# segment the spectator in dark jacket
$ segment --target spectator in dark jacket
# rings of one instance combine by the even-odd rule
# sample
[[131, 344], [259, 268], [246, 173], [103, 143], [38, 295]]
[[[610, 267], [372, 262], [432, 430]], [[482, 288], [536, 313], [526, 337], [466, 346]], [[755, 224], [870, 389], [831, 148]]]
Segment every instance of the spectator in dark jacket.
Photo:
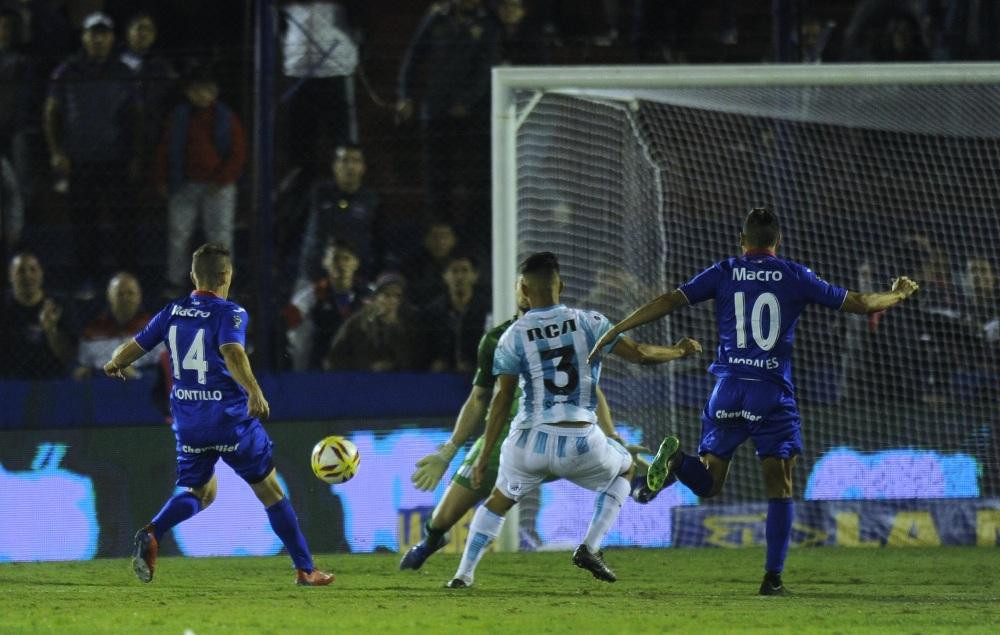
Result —
[[[126, 46], [120, 55], [121, 61], [132, 70], [136, 79], [143, 106], [143, 129], [142, 133], [143, 149], [142, 158], [152, 157], [152, 151], [159, 142], [164, 121], [168, 110], [175, 100], [177, 74], [172, 64], [164, 57], [153, 50], [157, 35], [157, 25], [152, 15], [141, 11], [130, 18], [126, 27]], [[144, 175], [149, 173], [150, 165], [142, 165]]]
[[29, 207], [33, 184], [31, 160], [32, 141], [37, 132], [37, 118], [33, 116], [37, 108], [34, 98], [34, 67], [27, 56], [19, 50], [21, 24], [19, 13], [4, 7], [0, 12], [0, 86], [4, 86], [0, 93], [0, 217], [3, 234], [0, 239], [10, 246], [15, 245], [19, 240], [25, 219], [25, 209]]
[[929, 23], [927, 14], [916, 5], [902, 0], [864, 0], [857, 5], [845, 31], [843, 48], [846, 61], [898, 62], [926, 61], [931, 59], [927, 27]]
[[496, 14], [500, 24], [500, 33], [498, 63], [510, 65], [533, 65], [550, 63], [550, 57], [540, 25], [533, 15], [529, 15], [524, 0], [498, 0], [496, 7]]
[[373, 242], [373, 225], [379, 201], [378, 195], [364, 184], [366, 165], [363, 150], [356, 145], [345, 145], [337, 147], [332, 163], [332, 180], [325, 179], [316, 183], [312, 189], [309, 200], [309, 217], [302, 244], [302, 255], [298, 288], [307, 282], [321, 278], [325, 274], [321, 264], [324, 248], [331, 240], [344, 241], [355, 246], [356, 254], [360, 260], [362, 274], [369, 273], [374, 263]]
[[0, 313], [0, 348], [4, 352], [0, 356], [0, 377], [23, 379], [51, 379], [63, 376], [76, 351], [76, 339], [69, 313], [65, 304], [49, 295], [44, 289], [44, 271], [36, 256], [22, 251], [11, 259], [8, 271], [10, 294], [4, 297]]
[[451, 255], [457, 244], [457, 237], [450, 224], [442, 222], [434, 222], [426, 229], [421, 244], [421, 249], [406, 258], [402, 269], [410, 283], [409, 297], [419, 307], [424, 307], [445, 291], [442, 275]]
[[246, 162], [246, 147], [244, 130], [239, 118], [231, 109], [218, 100], [219, 89], [213, 74], [206, 68], [193, 69], [184, 82], [185, 100], [171, 112], [158, 153], [158, 178], [162, 192], [168, 195], [168, 252], [167, 275], [170, 296], [188, 288], [191, 240], [196, 225], [200, 220], [206, 240], [223, 244], [232, 252], [237, 188], [236, 182]]
[[[488, 191], [489, 131], [488, 126], [490, 74], [491, 66], [497, 58], [498, 30], [495, 18], [489, 14], [482, 0], [453, 0], [433, 4], [413, 36], [404, 58], [399, 77], [397, 111], [400, 120], [407, 120], [417, 111], [422, 135], [425, 191], [427, 209], [450, 212], [454, 221], [461, 221], [455, 216], [469, 208], [453, 204], [455, 198], [467, 203], [475, 195], [485, 195]], [[423, 81], [417, 80], [422, 71]]]
[[[92, 13], [83, 21], [83, 51], [70, 57], [53, 72], [44, 111], [44, 126], [53, 170], [58, 179], [57, 190], [68, 190], [68, 202], [75, 229], [75, 247], [79, 271], [100, 275], [113, 269], [132, 268], [135, 258], [134, 241], [128, 231], [135, 223], [130, 214], [131, 194], [130, 178], [138, 168], [141, 116], [137, 90], [131, 70], [113, 55], [114, 36], [112, 20], [102, 13]], [[93, 278], [83, 281], [80, 291], [82, 298], [92, 298], [96, 292]], [[118, 232], [101, 232], [102, 222], [114, 221]], [[116, 263], [106, 263], [102, 257], [105, 253], [115, 257]]]
[[442, 275], [446, 291], [427, 306], [423, 314], [429, 363], [428, 368], [433, 372], [472, 372], [476, 367], [478, 342], [485, 330], [490, 304], [478, 284], [479, 274], [472, 257], [467, 254], [457, 253], [450, 257]]
[[356, 249], [346, 242], [339, 241], [328, 245], [322, 263], [327, 275], [295, 294], [282, 313], [287, 329], [288, 353], [294, 370], [317, 370], [322, 368], [323, 361], [341, 325], [363, 307], [369, 294], [367, 287], [355, 279], [360, 263]]
[[413, 327], [416, 318], [404, 303], [405, 278], [397, 274], [385, 272], [377, 278], [374, 288], [372, 301], [360, 311], [351, 316], [341, 327], [333, 341], [327, 360], [327, 367], [332, 370], [350, 370], [376, 372], [409, 371], [419, 370], [422, 341], [415, 335]]

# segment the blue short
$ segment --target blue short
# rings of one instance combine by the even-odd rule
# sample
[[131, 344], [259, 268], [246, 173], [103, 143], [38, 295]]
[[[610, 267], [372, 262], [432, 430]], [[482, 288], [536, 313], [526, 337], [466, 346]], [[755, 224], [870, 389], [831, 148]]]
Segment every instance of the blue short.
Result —
[[229, 439], [214, 439], [210, 442], [201, 441], [196, 447], [177, 440], [177, 485], [181, 487], [197, 488], [206, 484], [213, 476], [215, 463], [220, 458], [248, 483], [253, 484], [261, 481], [273, 470], [272, 442], [258, 419], [254, 419], [238, 424]]
[[731, 459], [737, 448], [748, 438], [752, 438], [758, 458], [773, 457], [785, 459], [802, 453], [801, 420], [793, 394], [787, 388], [771, 382], [732, 378], [719, 378], [702, 414], [702, 433], [699, 454], [712, 454], [727, 460]]

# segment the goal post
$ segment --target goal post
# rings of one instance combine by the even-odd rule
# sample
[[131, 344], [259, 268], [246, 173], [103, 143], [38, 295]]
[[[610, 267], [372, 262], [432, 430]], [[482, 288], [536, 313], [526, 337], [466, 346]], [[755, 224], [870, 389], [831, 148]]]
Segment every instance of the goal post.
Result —
[[[986, 288], [1000, 276], [1000, 63], [967, 64], [650, 66], [494, 68], [492, 93], [493, 303], [496, 322], [515, 311], [513, 283], [519, 258], [547, 248], [561, 256], [568, 303], [602, 311], [614, 320], [738, 249], [738, 224], [750, 206], [774, 206], [784, 227], [781, 254], [808, 265], [833, 283], [861, 291], [886, 289], [891, 275], [912, 275], [923, 285], [917, 302], [870, 318], [808, 308], [797, 328], [794, 368], [806, 448], [796, 472], [796, 496], [812, 499], [975, 497], [1000, 495], [997, 452], [1000, 369], [1000, 294]], [[700, 430], [699, 413], [713, 381], [705, 372], [717, 344], [712, 306], [699, 305], [636, 331], [637, 339], [666, 343], [682, 335], [694, 335], [706, 345], [703, 358], [638, 370], [609, 359], [601, 380], [617, 422], [631, 426], [646, 444], [655, 446], [664, 432], [680, 432], [684, 449], [694, 453]], [[765, 499], [750, 443], [737, 453], [722, 504]]]

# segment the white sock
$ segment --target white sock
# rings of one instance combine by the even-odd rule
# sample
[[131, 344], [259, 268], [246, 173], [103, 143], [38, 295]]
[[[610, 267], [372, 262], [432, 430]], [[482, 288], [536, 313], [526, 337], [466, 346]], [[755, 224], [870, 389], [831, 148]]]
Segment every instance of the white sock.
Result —
[[600, 548], [601, 542], [619, 515], [623, 502], [630, 492], [630, 483], [624, 478], [619, 475], [605, 491], [599, 493], [595, 502], [595, 511], [584, 542], [590, 552], [595, 554]]
[[504, 518], [488, 510], [484, 504], [477, 509], [469, 528], [468, 537], [463, 556], [455, 577], [463, 579], [467, 583], [471, 584], [473, 580], [476, 566], [489, 546], [499, 535], [504, 522]]

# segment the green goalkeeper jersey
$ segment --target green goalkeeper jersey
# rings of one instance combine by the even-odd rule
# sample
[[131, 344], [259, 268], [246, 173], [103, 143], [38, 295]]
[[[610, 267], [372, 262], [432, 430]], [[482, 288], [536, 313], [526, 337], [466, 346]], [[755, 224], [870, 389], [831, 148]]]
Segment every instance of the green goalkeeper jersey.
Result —
[[[499, 339], [517, 318], [513, 318], [489, 330], [480, 340], [477, 353], [477, 369], [473, 379], [474, 386], [492, 390], [496, 380], [492, 372], [493, 358]], [[518, 389], [503, 429], [499, 437], [500, 442], [496, 443], [490, 456], [484, 481], [477, 490], [482, 497], [486, 497], [494, 486], [499, 466], [499, 457], [502, 441], [508, 435], [510, 423], [517, 411], [519, 400], [520, 390]], [[462, 464], [453, 476], [454, 481], [469, 489], [473, 489], [471, 481], [472, 468], [482, 448], [484, 437], [481, 435], [467, 454]]]
[[[477, 368], [473, 380], [473, 385], [492, 390], [496, 382], [496, 377], [493, 373], [493, 359], [500, 338], [503, 334], [515, 321], [516, 317], [508, 320], [492, 329], [483, 335], [479, 342], [477, 350]], [[520, 393], [518, 388], [511, 406], [511, 411], [508, 417], [504, 431], [499, 438], [502, 439], [506, 437], [510, 422], [518, 408]]]

